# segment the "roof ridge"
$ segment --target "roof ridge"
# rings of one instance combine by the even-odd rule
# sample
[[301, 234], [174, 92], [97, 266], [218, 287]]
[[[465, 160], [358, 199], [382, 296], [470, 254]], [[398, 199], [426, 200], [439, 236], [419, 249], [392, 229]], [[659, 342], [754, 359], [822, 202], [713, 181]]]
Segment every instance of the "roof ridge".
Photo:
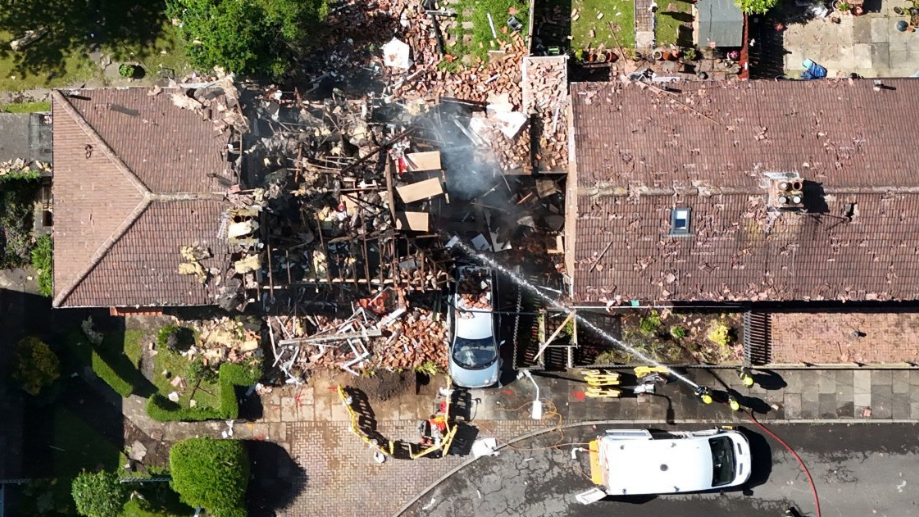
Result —
[[67, 114], [90, 138], [94, 145], [98, 145], [107, 158], [124, 174], [126, 179], [135, 187], [142, 196], [141, 201], [128, 216], [118, 227], [99, 247], [90, 258], [89, 264], [84, 271], [74, 277], [69, 284], [59, 291], [51, 303], [55, 307], [60, 306], [64, 301], [92, 271], [111, 248], [123, 235], [152, 202], [151, 197], [152, 193], [142, 181], [121, 161], [110, 147], [69, 102], [66, 97], [57, 90], [52, 90], [52, 99], [57, 101]]

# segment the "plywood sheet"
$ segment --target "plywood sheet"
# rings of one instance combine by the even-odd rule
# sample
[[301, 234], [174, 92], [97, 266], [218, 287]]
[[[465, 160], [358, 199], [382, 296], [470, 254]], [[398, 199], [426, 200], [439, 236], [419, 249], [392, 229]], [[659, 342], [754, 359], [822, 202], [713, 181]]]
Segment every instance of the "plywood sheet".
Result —
[[442, 168], [441, 163], [441, 155], [439, 151], [433, 151], [431, 152], [427, 152], [407, 153], [405, 156], [409, 171], [424, 171], [439, 170]]
[[426, 212], [397, 212], [396, 217], [396, 227], [398, 230], [407, 229], [411, 231], [421, 231], [425, 232], [429, 230], [429, 214]]
[[395, 187], [404, 203], [410, 203], [421, 200], [430, 198], [444, 193], [440, 180], [437, 178], [430, 179], [403, 186]]

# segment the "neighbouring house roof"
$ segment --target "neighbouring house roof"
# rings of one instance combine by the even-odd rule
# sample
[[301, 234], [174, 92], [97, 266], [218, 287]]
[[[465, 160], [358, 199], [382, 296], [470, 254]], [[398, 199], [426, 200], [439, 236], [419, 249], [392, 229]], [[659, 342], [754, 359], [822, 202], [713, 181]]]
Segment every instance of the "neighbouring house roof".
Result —
[[[855, 81], [683, 83], [673, 93], [638, 84], [573, 84], [571, 88], [577, 204], [575, 244], [570, 261], [574, 296], [580, 302], [603, 303], [632, 300], [713, 301], [802, 300], [919, 300], [919, 176], [915, 172], [918, 150], [910, 144], [918, 133], [905, 114], [919, 90], [919, 81], [885, 79], [883, 88], [875, 92], [872, 81]], [[798, 213], [766, 212], [765, 172], [798, 172], [804, 180], [805, 211]], [[672, 210], [689, 208], [689, 236], [671, 236]]]
[[742, 47], [744, 17], [742, 12], [733, 0], [699, 0], [695, 7], [698, 14], [698, 30], [697, 41], [699, 46], [707, 46], [712, 45], [723, 48], [728, 47]]
[[[194, 109], [180, 109], [175, 101], [187, 96], [185, 90], [132, 88], [52, 92], [54, 143], [54, 297], [54, 307], [101, 306], [163, 306], [212, 304], [211, 285], [201, 285], [194, 275], [178, 275], [181, 246], [196, 243], [210, 248], [214, 257], [203, 262], [204, 267], [221, 267], [227, 262], [227, 245], [217, 236], [222, 213], [227, 207], [223, 199], [229, 177], [227, 146], [231, 131], [222, 123], [215, 103]], [[214, 99], [223, 94], [219, 90], [206, 95], [196, 92], [197, 97]]]
[[51, 162], [51, 132], [50, 117], [45, 113], [24, 113], [20, 114], [0, 113], [0, 162], [13, 161], [20, 158], [26, 162], [34, 161]]

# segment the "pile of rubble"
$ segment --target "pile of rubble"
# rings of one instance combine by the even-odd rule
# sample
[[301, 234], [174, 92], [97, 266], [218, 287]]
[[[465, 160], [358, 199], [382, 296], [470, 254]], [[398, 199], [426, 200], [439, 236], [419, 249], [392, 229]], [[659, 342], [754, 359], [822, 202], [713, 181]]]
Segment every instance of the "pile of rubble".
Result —
[[190, 325], [197, 337], [195, 346], [190, 351], [191, 355], [200, 354], [206, 359], [209, 366], [215, 367], [225, 362], [238, 363], [244, 363], [254, 356], [261, 356], [259, 333], [248, 329], [241, 323], [228, 317], [224, 317], [216, 319], [192, 321]]
[[311, 371], [334, 368], [340, 368], [355, 375], [361, 370], [383, 368], [391, 370], [414, 368], [430, 362], [446, 369], [447, 351], [447, 327], [431, 310], [408, 306], [395, 291], [388, 289], [372, 298], [359, 300], [351, 317], [345, 319], [318, 315], [292, 316], [278, 316], [269, 318], [269, 329], [274, 355], [273, 366], [285, 375], [284, 383], [299, 383], [305, 381]]
[[529, 114], [538, 131], [539, 139], [536, 143], [534, 157], [538, 171], [567, 172], [568, 160], [568, 125], [567, 56], [549, 56], [547, 57], [526, 57], [523, 63], [523, 111]]
[[17, 159], [0, 162], [0, 176], [5, 176], [11, 174], [24, 174], [34, 172], [51, 172], [52, 168], [51, 164], [37, 160], [29, 161], [19, 158]]

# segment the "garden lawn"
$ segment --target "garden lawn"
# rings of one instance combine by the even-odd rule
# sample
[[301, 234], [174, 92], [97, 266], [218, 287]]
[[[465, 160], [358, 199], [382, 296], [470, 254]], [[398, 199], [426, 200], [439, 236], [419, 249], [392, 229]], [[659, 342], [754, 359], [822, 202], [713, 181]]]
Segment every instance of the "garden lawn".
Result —
[[[512, 41], [511, 31], [507, 26], [508, 17], [512, 11], [523, 27], [520, 36], [525, 37], [529, 21], [529, 7], [527, 1], [513, 0], [461, 0], [458, 4], [448, 6], [457, 11], [456, 26], [451, 32], [456, 35], [457, 44], [452, 47], [446, 47], [446, 52], [459, 58], [465, 55], [471, 55], [486, 60], [488, 55], [488, 51], [499, 49], [502, 43], [507, 43]], [[472, 22], [474, 28], [470, 31], [473, 37], [471, 45], [464, 46], [462, 41], [464, 32], [462, 28], [462, 22]], [[491, 14], [498, 37], [498, 42], [493, 36], [487, 14]], [[472, 17], [463, 16], [463, 11], [472, 11]]]
[[[115, 445], [107, 441], [97, 433], [86, 423], [70, 411], [62, 407], [57, 407], [53, 409], [54, 432], [54, 459], [55, 473], [61, 477], [73, 477], [83, 469], [92, 470], [98, 465], [102, 465], [106, 470], [116, 470], [126, 463], [127, 458]], [[91, 403], [106, 403], [101, 401], [91, 401]]]
[[[5, 48], [0, 54], [0, 91], [17, 91], [27, 89], [67, 86], [91, 80], [98, 68], [83, 48], [63, 49], [56, 47], [48, 37], [43, 38], [18, 53], [8, 49], [9, 42], [17, 37], [10, 32], [0, 29], [0, 44]], [[27, 52], [39, 55], [39, 61], [45, 62], [54, 61], [55, 65], [21, 65], [20, 60]]]
[[[189, 403], [192, 399], [196, 401], [196, 407], [220, 407], [220, 387], [215, 373], [212, 380], [202, 380], [194, 391], [195, 382], [190, 379], [191, 375], [190, 361], [176, 352], [163, 348], [155, 355], [156, 365], [154, 380], [154, 384], [161, 395], [167, 398], [170, 392], [176, 391], [180, 393], [179, 405], [183, 407], [190, 407]], [[181, 391], [171, 385], [171, 381], [177, 376], [186, 381], [187, 386], [185, 390]], [[168, 371], [169, 377], [163, 373]]]
[[[617, 42], [610, 32], [610, 21], [618, 27], [616, 34], [623, 49], [627, 51], [634, 50], [635, 38], [634, 5], [632, 1], [620, 0], [573, 0], [572, 9], [578, 9], [579, 15], [578, 20], [572, 22], [571, 32], [572, 36], [571, 49], [578, 49], [597, 48], [602, 44], [609, 49], [618, 50]], [[594, 38], [589, 37], [592, 29], [596, 33]], [[603, 13], [603, 18], [597, 19], [598, 13]]]
[[656, 40], [659, 45], [675, 45], [683, 47], [692, 46], [692, 31], [691, 26], [692, 16], [691, 12], [692, 4], [684, 0], [665, 0], [659, 4], [659, 9], [656, 15]]
[[43, 112], [51, 112], [51, 104], [47, 101], [43, 101], [41, 102], [20, 103], [10, 104], [0, 106], [0, 112], [9, 113], [20, 113]]

